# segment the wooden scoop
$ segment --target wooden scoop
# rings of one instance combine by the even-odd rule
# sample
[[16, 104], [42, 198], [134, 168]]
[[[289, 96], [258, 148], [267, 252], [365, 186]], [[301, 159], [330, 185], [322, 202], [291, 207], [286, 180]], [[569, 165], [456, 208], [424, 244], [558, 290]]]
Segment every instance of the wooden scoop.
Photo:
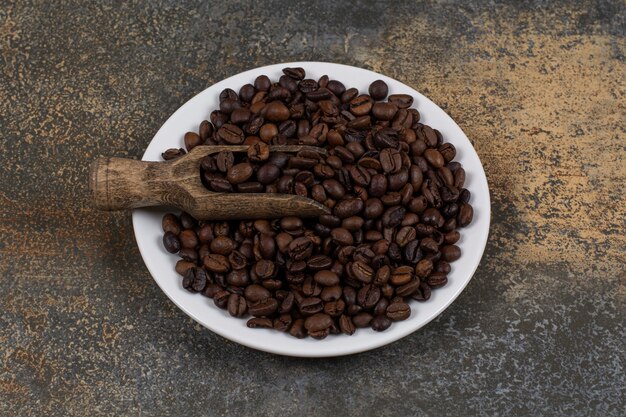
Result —
[[[200, 220], [219, 220], [277, 218], [286, 216], [313, 217], [329, 213], [329, 208], [311, 199], [295, 195], [264, 193], [220, 193], [208, 191], [200, 181], [200, 163], [205, 156], [225, 150], [236, 152], [246, 152], [249, 146], [240, 146], [198, 146], [185, 155], [174, 160], [162, 162], [153, 162], [111, 157], [97, 159], [91, 164], [90, 187], [96, 208], [103, 210], [118, 210], [154, 206], [172, 206], [185, 211]], [[302, 150], [308, 150], [326, 155], [326, 150], [315, 147], [285, 145], [270, 147], [270, 152], [296, 153]]]

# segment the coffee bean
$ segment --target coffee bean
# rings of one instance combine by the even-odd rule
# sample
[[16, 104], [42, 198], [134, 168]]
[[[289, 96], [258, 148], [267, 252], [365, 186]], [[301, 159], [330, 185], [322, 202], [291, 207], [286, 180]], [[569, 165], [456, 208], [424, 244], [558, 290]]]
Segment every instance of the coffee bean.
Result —
[[162, 158], [167, 161], [176, 159], [181, 157], [185, 155], [186, 153], [185, 149], [179, 148], [180, 149], [172, 148], [167, 150], [161, 154]]
[[306, 319], [304, 324], [305, 328], [309, 331], [309, 333], [327, 329], [332, 325], [332, 319], [329, 315], [322, 313], [318, 313], [311, 316]]
[[281, 71], [289, 77], [295, 80], [300, 80], [304, 79], [305, 75], [305, 71], [303, 68], [299, 67], [292, 67], [290, 68], [285, 68]]
[[181, 245], [180, 241], [176, 235], [170, 231], [166, 231], [163, 237], [163, 244], [166, 250], [171, 253], [177, 253], [181, 249]]
[[278, 301], [274, 298], [266, 298], [266, 299], [253, 303], [248, 302], [248, 310], [250, 314], [256, 317], [267, 316], [271, 315], [277, 310], [278, 306]]
[[364, 309], [368, 309], [373, 308], [377, 304], [380, 299], [381, 295], [379, 287], [371, 284], [367, 284], [358, 291], [357, 296], [357, 301]]
[[441, 248], [442, 258], [442, 259], [446, 261], [447, 262], [451, 262], [455, 261], [459, 259], [461, 255], [461, 251], [459, 247], [455, 245], [445, 245]]
[[335, 207], [333, 211], [333, 214], [341, 219], [353, 216], [359, 213], [363, 209], [364, 205], [363, 200], [356, 198], [349, 198], [340, 201]]
[[231, 294], [228, 299], [227, 308], [230, 315], [234, 317], [241, 317], [245, 315], [247, 311], [247, 304], [244, 298], [237, 294]]
[[397, 302], [391, 304], [387, 307], [386, 316], [390, 319], [394, 321], [399, 321], [406, 320], [410, 316], [411, 312], [410, 306], [404, 302]]
[[217, 138], [229, 144], [236, 145], [241, 144], [245, 139], [243, 131], [237, 126], [233, 124], [224, 124], [217, 132]]
[[422, 220], [426, 225], [430, 225], [434, 227], [442, 227], [445, 221], [445, 220], [441, 214], [437, 209], [433, 208], [427, 208], [422, 215]]
[[329, 270], [322, 270], [317, 272], [314, 276], [315, 281], [322, 285], [327, 286], [334, 286], [340, 283], [339, 275]]
[[369, 85], [368, 91], [371, 97], [375, 100], [382, 100], [387, 97], [388, 91], [388, 86], [384, 81], [380, 80], [376, 80]]
[[231, 294], [229, 291], [223, 290], [218, 290], [214, 295], [213, 297], [214, 303], [217, 307], [223, 309], [227, 308], [227, 306], [228, 300]]
[[335, 286], [330, 286], [323, 288], [320, 294], [320, 298], [324, 301], [326, 302], [333, 301], [340, 299], [340, 298], [342, 294], [342, 287], [339, 285], [333, 285]]
[[409, 282], [413, 277], [413, 269], [409, 266], [399, 266], [392, 271], [390, 278], [390, 283], [395, 286], [400, 286], [405, 284]]
[[352, 235], [347, 229], [343, 228], [336, 228], [331, 230], [331, 237], [334, 242], [342, 246], [348, 246], [353, 244], [354, 240]]
[[457, 219], [457, 223], [459, 227], [464, 227], [468, 226], [471, 222], [473, 218], [473, 209], [471, 205], [463, 202], [460, 206], [458, 215]]
[[388, 97], [388, 101], [396, 106], [401, 109], [405, 109], [409, 107], [413, 104], [413, 97], [409, 95], [405, 94], [393, 94]]
[[387, 329], [391, 326], [392, 322], [393, 321], [386, 316], [382, 314], [381, 314], [374, 317], [371, 322], [371, 326], [374, 331], [383, 331]]
[[396, 242], [401, 248], [407, 245], [411, 241], [415, 240], [416, 236], [416, 232], [414, 228], [410, 226], [406, 226], [397, 231], [396, 238]]
[[396, 292], [397, 296], [403, 297], [407, 297], [418, 291], [420, 284], [420, 280], [418, 279], [412, 279], [412, 280], [405, 284], [396, 288]]
[[352, 321], [355, 327], [358, 328], [364, 328], [369, 327], [373, 318], [373, 316], [369, 313], [365, 312], [361, 312], [352, 317]]
[[248, 328], [273, 328], [273, 323], [271, 319], [267, 318], [260, 318], [256, 317], [248, 320], [246, 324]]
[[323, 309], [323, 303], [321, 299], [317, 297], [309, 297], [302, 299], [299, 304], [299, 308], [300, 312], [304, 315], [312, 315], [321, 312]]
[[267, 105], [265, 111], [265, 115], [264, 117], [268, 120], [275, 122], [280, 122], [284, 121], [288, 119], [290, 115], [289, 109], [280, 101], [273, 101]]
[[368, 186], [371, 180], [371, 176], [367, 169], [361, 166], [357, 165], [351, 167], [349, 171], [351, 176], [354, 183], [364, 187]]
[[430, 288], [438, 288], [446, 285], [448, 281], [447, 275], [445, 273], [439, 272], [433, 272], [427, 279], [427, 283]]
[[402, 221], [406, 212], [406, 208], [399, 206], [395, 206], [388, 209], [383, 213], [382, 218], [382, 222], [383, 226], [389, 228], [393, 228], [399, 225]]
[[355, 98], [350, 101], [350, 111], [353, 115], [357, 116], [361, 116], [365, 115], [371, 111], [373, 105], [373, 101], [371, 97], [366, 95], [362, 95]]
[[239, 184], [244, 182], [248, 180], [252, 176], [253, 172], [253, 166], [249, 163], [241, 163], [232, 166], [228, 171], [226, 179], [232, 184]]
[[345, 315], [341, 315], [339, 319], [339, 325], [341, 332], [347, 335], [351, 335], [355, 333], [356, 329], [356, 328], [350, 317], [349, 317]]
[[366, 284], [372, 282], [374, 275], [374, 270], [368, 265], [361, 261], [357, 261], [351, 264], [350, 271], [352, 276], [356, 279]]
[[375, 146], [379, 149], [390, 148], [397, 148], [399, 143], [398, 135], [396, 130], [391, 128], [383, 128], [378, 131], [374, 136], [374, 142]]
[[313, 244], [311, 240], [307, 237], [300, 237], [295, 239], [289, 243], [288, 249], [290, 257], [295, 260], [302, 260], [307, 259], [311, 256], [313, 249]]

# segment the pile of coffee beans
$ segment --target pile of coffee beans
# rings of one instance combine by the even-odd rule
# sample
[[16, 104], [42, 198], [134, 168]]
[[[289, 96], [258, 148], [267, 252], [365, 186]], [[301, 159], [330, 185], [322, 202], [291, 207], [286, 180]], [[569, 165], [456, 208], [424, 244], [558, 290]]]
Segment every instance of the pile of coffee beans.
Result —
[[[307, 79], [303, 68], [286, 68], [277, 83], [262, 75], [239, 90], [226, 89], [219, 95], [220, 108], [200, 124], [199, 131], [186, 133], [184, 140], [187, 151], [199, 145], [249, 145], [246, 153], [223, 152], [204, 158], [199, 175], [208, 190], [219, 192], [289, 193], [311, 198], [327, 206], [332, 212], [313, 220], [287, 216], [281, 219], [220, 222], [198, 221], [186, 213], [165, 215], [162, 222], [164, 248], [181, 257], [176, 266], [185, 289], [211, 297], [216, 305], [235, 317], [252, 316], [246, 324], [253, 328], [272, 328], [302, 338], [309, 336], [320, 339], [336, 333], [353, 334], [358, 327], [384, 331], [395, 321], [407, 319], [411, 313], [410, 300], [427, 301], [433, 289], [446, 285], [452, 262], [461, 257], [458, 229], [471, 223], [473, 215], [469, 191], [464, 188], [465, 171], [455, 159], [455, 146], [444, 141], [440, 132], [420, 122], [420, 113], [412, 107], [413, 98], [405, 94], [388, 94], [388, 85], [380, 79], [371, 84], [366, 95], [324, 75], [319, 80]], [[326, 154], [307, 149], [295, 154], [270, 152], [270, 145], [306, 145], [326, 149]], [[162, 156], [167, 160], [185, 155], [185, 149], [168, 149]]]

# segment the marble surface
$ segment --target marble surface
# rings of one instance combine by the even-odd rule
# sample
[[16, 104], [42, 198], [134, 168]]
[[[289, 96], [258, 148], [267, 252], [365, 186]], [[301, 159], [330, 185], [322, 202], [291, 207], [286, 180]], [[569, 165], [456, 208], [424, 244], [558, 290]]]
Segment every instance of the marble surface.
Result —
[[[78, 415], [247, 415], [384, 416], [515, 415], [619, 416], [626, 414], [625, 350], [626, 280], [625, 13], [623, 1], [565, 1], [299, 2], [284, 1], [256, 2], [51, 2], [7, 0], [0, 8], [0, 416]], [[229, 342], [192, 322], [164, 296], [148, 274], [134, 242], [129, 213], [98, 213], [90, 207], [87, 185], [88, 164], [99, 155], [139, 157], [161, 124], [187, 99], [218, 80], [256, 66], [295, 60], [317, 60], [351, 64], [388, 74], [428, 95], [455, 119], [471, 139], [484, 164], [491, 188], [493, 217], [490, 238], [482, 263], [464, 293], [438, 319], [405, 339], [372, 352], [326, 360], [293, 359], [254, 351]]]

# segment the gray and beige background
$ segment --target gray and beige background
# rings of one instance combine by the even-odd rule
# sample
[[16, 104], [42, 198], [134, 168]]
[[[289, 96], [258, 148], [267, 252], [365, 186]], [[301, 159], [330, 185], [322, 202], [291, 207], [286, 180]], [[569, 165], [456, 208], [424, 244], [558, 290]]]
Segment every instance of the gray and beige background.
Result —
[[[93, 2], [3, 0], [0, 11], [0, 416], [82, 415], [338, 415], [383, 416], [508, 415], [618, 416], [626, 414], [625, 340], [626, 272], [625, 4], [621, 1], [355, 1], [179, 2], [175, 1]], [[462, 296], [435, 321], [399, 342], [368, 353], [326, 360], [301, 360], [257, 352], [227, 341], [194, 323], [167, 299], [150, 277], [136, 248], [129, 213], [103, 213], [92, 210], [87, 191], [88, 164], [99, 155], [139, 157], [161, 124], [189, 98], [218, 80], [257, 66], [296, 60], [319, 60], [359, 66], [389, 75], [419, 90], [445, 109], [470, 137], [484, 165], [493, 201], [491, 234], [482, 263]]]

